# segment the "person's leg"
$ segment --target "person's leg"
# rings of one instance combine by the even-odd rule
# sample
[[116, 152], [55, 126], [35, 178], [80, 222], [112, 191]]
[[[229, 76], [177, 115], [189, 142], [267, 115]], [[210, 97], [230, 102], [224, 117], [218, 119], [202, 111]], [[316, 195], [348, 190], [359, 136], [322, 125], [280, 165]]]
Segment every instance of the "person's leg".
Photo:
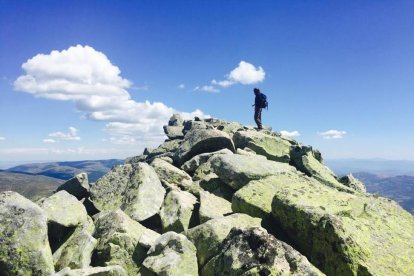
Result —
[[258, 128], [261, 129], [262, 129], [262, 121], [261, 116], [262, 112], [262, 108], [259, 108], [258, 115], [258, 123], [259, 121]]
[[261, 119], [261, 108], [255, 108], [254, 119], [256, 123], [258, 128], [260, 129], [262, 128]]

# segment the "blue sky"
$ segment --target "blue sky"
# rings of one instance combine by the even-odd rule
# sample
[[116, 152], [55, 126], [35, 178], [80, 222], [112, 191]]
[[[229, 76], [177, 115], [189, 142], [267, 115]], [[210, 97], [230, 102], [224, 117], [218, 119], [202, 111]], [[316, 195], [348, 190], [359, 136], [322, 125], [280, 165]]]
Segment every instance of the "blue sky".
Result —
[[414, 160], [414, 2], [410, 1], [101, 1], [0, 1], [0, 162], [44, 160], [67, 160], [119, 158], [140, 154], [145, 146], [156, 146], [163, 138], [161, 126], [172, 112], [184, 112], [186, 116], [208, 115], [253, 126], [253, 88], [258, 87], [269, 97], [269, 109], [262, 114], [264, 123], [276, 130], [299, 134], [294, 138], [321, 150], [325, 158], [377, 158]]

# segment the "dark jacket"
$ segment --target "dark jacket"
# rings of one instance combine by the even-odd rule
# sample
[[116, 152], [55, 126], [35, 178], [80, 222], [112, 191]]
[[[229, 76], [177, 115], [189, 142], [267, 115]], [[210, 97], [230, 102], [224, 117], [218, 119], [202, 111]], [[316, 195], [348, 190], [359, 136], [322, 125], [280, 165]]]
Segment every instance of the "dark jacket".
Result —
[[261, 103], [262, 94], [260, 93], [258, 93], [255, 97], [255, 107], [258, 108], [260, 107]]

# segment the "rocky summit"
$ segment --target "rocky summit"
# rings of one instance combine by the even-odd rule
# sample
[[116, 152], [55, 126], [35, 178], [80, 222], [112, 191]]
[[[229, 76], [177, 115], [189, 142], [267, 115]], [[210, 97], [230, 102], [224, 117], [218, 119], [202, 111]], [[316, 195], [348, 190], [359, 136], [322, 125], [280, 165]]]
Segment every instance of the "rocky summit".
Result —
[[91, 185], [86, 174], [82, 173], [60, 186], [52, 196], [33, 202], [14, 192], [0, 192], [0, 275], [169, 275], [174, 276], [217, 275], [414, 275], [414, 217], [393, 201], [367, 193], [363, 183], [351, 175], [339, 177], [324, 165], [321, 153], [309, 146], [305, 146], [268, 128], [259, 131], [251, 127], [215, 119], [196, 119], [187, 121], [175, 114], [163, 128], [168, 139], [156, 149], [146, 148], [142, 155], [129, 158]]

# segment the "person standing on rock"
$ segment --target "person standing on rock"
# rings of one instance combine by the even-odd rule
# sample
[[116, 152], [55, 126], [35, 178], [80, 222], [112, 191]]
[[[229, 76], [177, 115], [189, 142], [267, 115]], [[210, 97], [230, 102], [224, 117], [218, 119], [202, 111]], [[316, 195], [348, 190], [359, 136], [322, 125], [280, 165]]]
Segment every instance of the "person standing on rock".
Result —
[[254, 118], [254, 119], [257, 125], [257, 127], [260, 131], [262, 128], [262, 124], [261, 119], [262, 109], [267, 107], [268, 106], [266, 94], [265, 96], [258, 88], [254, 88], [253, 93], [254, 91], [255, 97], [255, 104], [251, 105], [255, 107]]

